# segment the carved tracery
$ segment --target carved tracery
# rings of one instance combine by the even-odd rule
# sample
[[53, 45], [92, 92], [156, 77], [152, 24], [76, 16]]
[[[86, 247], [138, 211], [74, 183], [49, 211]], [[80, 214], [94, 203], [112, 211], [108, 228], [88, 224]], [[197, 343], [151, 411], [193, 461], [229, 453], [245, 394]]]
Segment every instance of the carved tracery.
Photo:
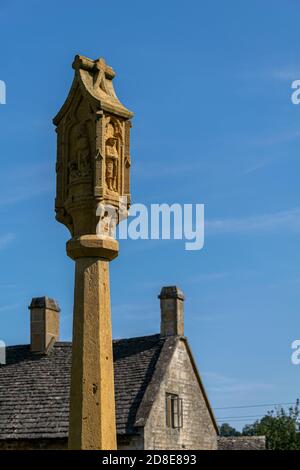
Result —
[[73, 66], [75, 70], [75, 77], [67, 99], [54, 121], [57, 127], [58, 138], [56, 211], [58, 220], [68, 226], [73, 236], [95, 233], [99, 218], [96, 214], [96, 209], [99, 204], [110, 205], [119, 210], [119, 197], [126, 196], [129, 208], [130, 200], [130, 184], [129, 177], [130, 163], [129, 142], [130, 120], [133, 114], [123, 106], [116, 96], [112, 82], [115, 74], [112, 68], [107, 65], [103, 59], [94, 61], [82, 56], [76, 56]]

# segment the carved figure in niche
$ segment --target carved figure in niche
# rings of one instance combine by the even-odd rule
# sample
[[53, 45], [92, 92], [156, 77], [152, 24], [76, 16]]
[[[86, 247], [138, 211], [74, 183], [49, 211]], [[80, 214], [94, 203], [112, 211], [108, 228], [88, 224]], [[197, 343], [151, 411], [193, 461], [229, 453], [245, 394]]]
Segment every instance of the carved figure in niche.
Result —
[[88, 136], [88, 132], [86, 126], [82, 125], [79, 129], [77, 141], [76, 146], [76, 150], [78, 165], [81, 175], [82, 176], [88, 176], [91, 172], [90, 156], [90, 152]]
[[72, 160], [71, 162], [70, 160], [69, 167], [70, 181], [72, 181], [80, 176], [80, 173], [78, 169], [78, 165], [76, 161]]
[[85, 125], [78, 125], [75, 134], [75, 149], [74, 153], [75, 159], [69, 163], [70, 175], [70, 179], [71, 181], [77, 178], [82, 177], [88, 176], [91, 174], [90, 149], [88, 136], [88, 132]]
[[114, 126], [110, 123], [108, 123], [106, 131], [106, 143], [105, 147], [106, 161], [106, 179], [107, 191], [117, 193], [118, 167], [118, 161], [117, 138], [115, 137], [115, 133]]

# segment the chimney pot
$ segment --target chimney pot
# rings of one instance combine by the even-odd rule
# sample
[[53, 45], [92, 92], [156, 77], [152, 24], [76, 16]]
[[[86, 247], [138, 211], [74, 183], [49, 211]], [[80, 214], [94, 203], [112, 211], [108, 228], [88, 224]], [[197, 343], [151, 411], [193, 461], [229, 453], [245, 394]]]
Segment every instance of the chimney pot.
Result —
[[160, 336], [184, 336], [184, 295], [182, 291], [179, 287], [175, 286], [166, 286], [162, 288], [160, 293], [158, 297], [160, 299], [161, 317], [161, 323]]
[[31, 342], [30, 347], [31, 351], [43, 354], [47, 354], [56, 341], [59, 339], [59, 316], [60, 308], [56, 300], [46, 297], [36, 297], [38, 298], [33, 298], [29, 307], [30, 313], [30, 328]]

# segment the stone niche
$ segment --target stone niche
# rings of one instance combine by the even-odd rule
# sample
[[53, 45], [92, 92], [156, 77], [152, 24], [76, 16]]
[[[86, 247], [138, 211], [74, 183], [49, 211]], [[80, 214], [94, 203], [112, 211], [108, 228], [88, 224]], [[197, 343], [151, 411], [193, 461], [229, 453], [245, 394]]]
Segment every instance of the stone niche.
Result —
[[122, 105], [115, 93], [112, 82], [115, 75], [113, 69], [106, 64], [104, 59], [92, 60], [82, 56], [76, 56], [73, 65], [75, 72], [74, 80], [67, 98], [64, 104], [54, 120], [57, 132], [57, 190], [55, 206], [57, 220], [67, 226], [73, 237], [96, 234], [96, 228], [99, 222], [100, 216], [99, 207], [111, 206], [119, 211], [119, 197], [126, 197], [126, 210], [130, 206], [130, 133], [132, 113]]

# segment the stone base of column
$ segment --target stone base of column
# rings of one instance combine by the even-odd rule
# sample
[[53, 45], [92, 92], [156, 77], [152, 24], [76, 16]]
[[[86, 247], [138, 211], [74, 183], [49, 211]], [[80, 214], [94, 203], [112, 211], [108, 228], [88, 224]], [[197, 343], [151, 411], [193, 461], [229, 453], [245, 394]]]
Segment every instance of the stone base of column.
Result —
[[73, 331], [70, 406], [69, 431], [69, 449], [97, 450], [116, 450], [116, 430], [113, 365], [112, 336], [110, 303], [109, 261], [118, 255], [118, 243], [114, 239], [102, 240], [94, 236], [86, 236], [70, 240], [67, 244], [67, 251], [69, 256], [76, 260]]

